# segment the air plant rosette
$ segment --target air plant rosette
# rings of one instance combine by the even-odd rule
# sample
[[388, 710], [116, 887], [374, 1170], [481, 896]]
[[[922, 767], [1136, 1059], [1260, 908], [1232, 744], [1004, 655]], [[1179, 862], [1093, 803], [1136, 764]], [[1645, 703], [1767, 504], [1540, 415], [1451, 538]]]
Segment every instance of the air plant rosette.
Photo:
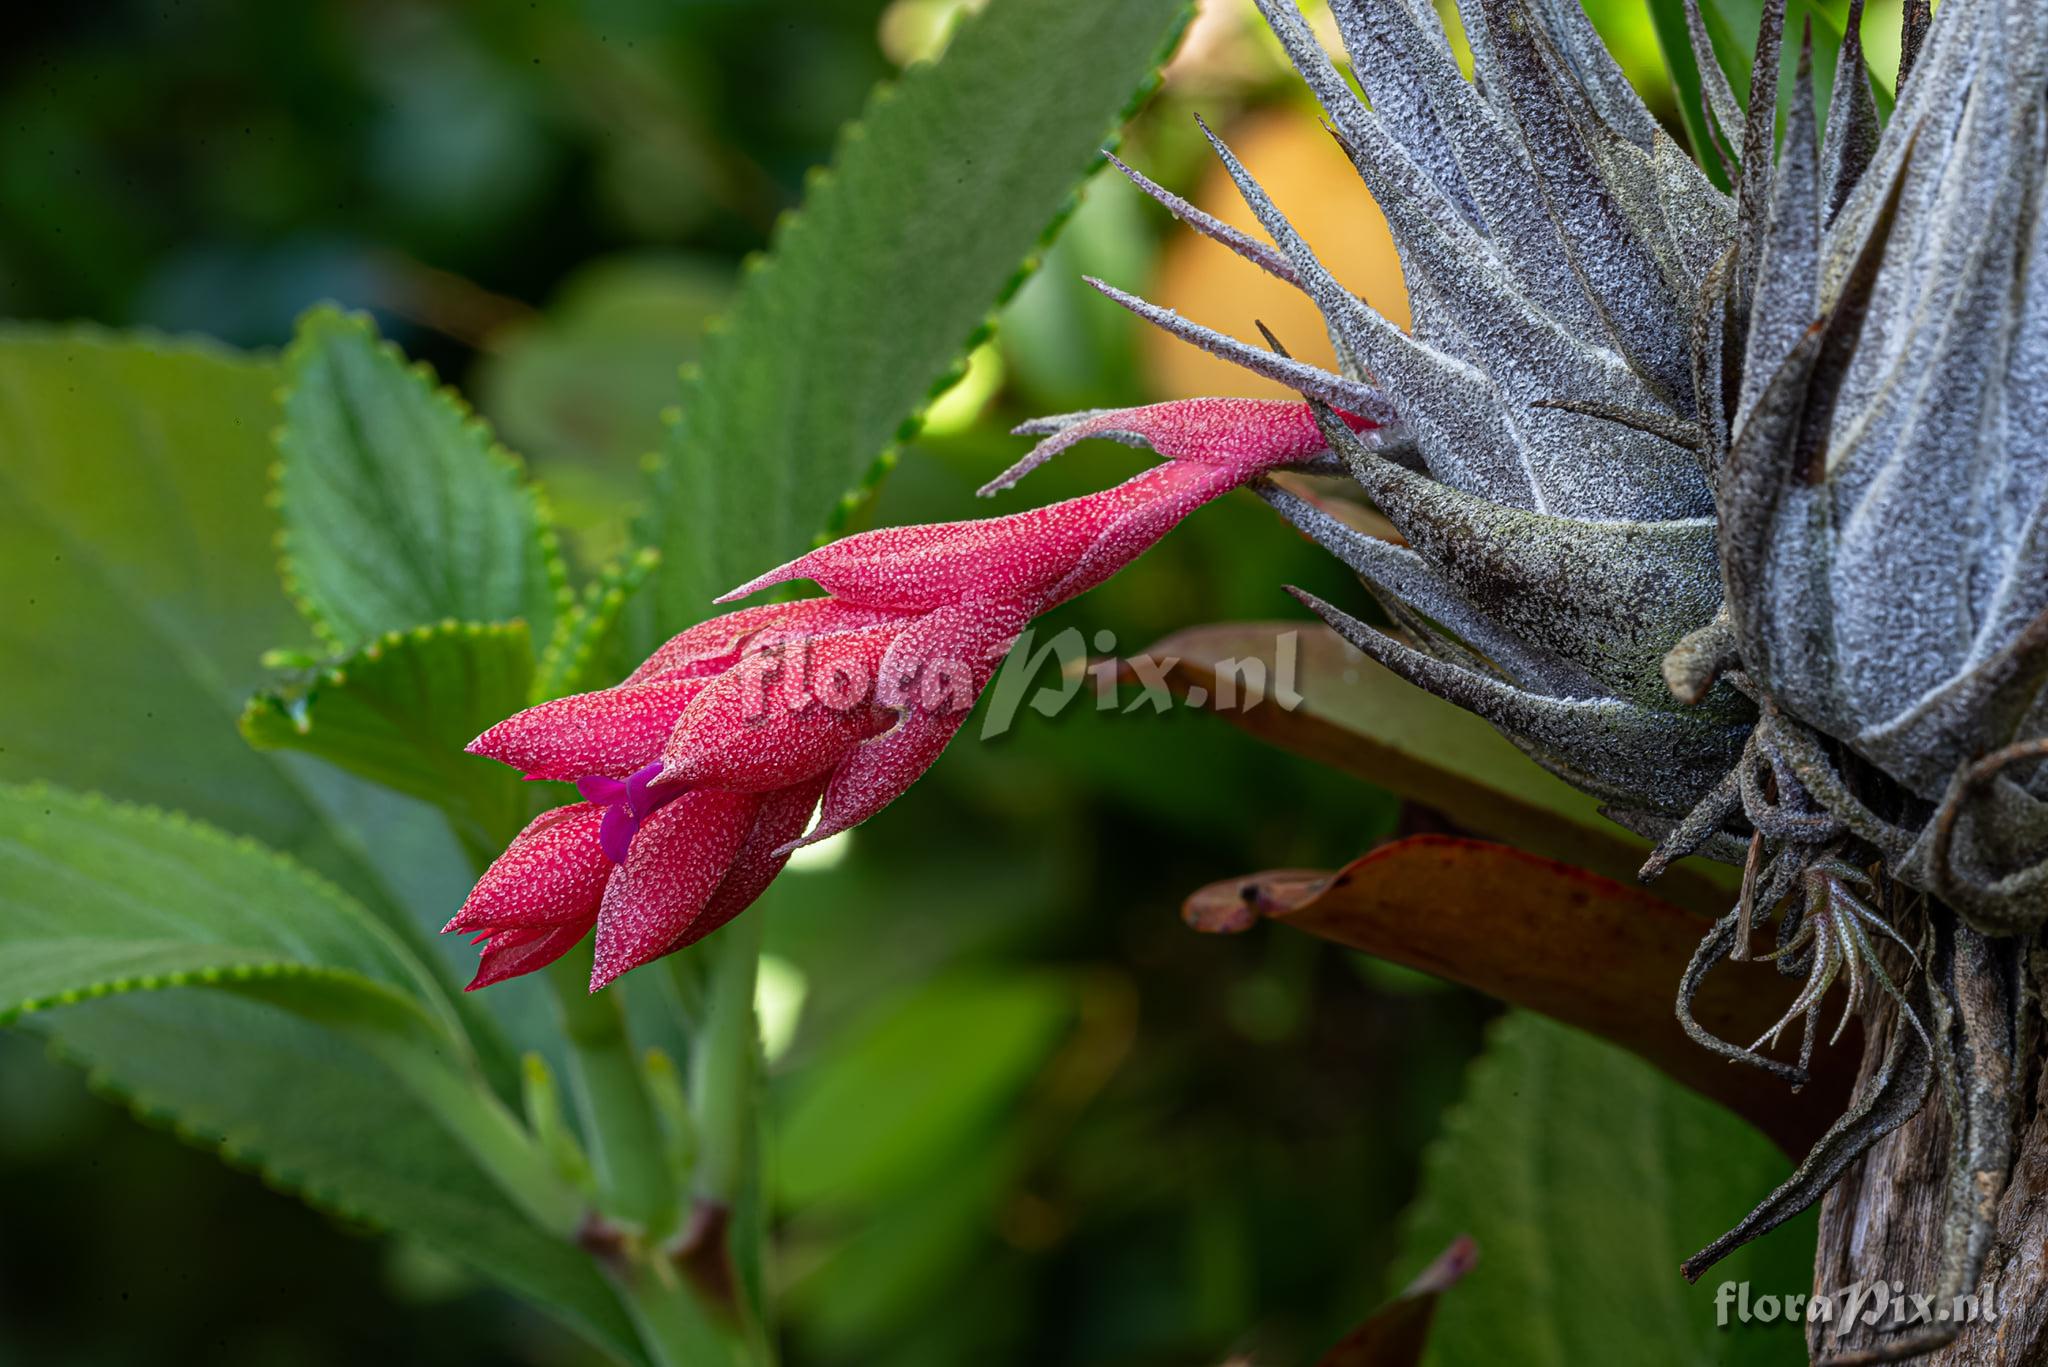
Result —
[[[1430, 6], [1388, 2], [1333, 7], [1368, 106], [1356, 97], [1290, 6], [1260, 3], [1392, 227], [1415, 322], [1405, 334], [1336, 283], [1228, 148], [1216, 149], [1279, 253], [1168, 205], [1314, 297], [1345, 374], [1370, 383], [1395, 415], [1374, 451], [1326, 422], [1331, 448], [1408, 543], [1398, 547], [1352, 530], [1287, 492], [1261, 489], [1287, 518], [1355, 568], [1397, 628], [1391, 634], [1302, 594], [1337, 631], [1392, 671], [1492, 721], [1541, 764], [1606, 801], [1613, 818], [1660, 841], [1643, 876], [1696, 852], [1743, 866], [1738, 905], [1709, 932], [1679, 988], [1679, 1017], [1704, 1046], [1803, 1083], [1829, 987], [1846, 982], [1845, 1020], [1887, 997], [1902, 1018], [1863, 1093], [1781, 1188], [1683, 1268], [1689, 1278], [1817, 1200], [1857, 1157], [1939, 1095], [1956, 1133], [1937, 1298], [1969, 1293], [1983, 1268], [2008, 1167], [2031, 1014], [2023, 956], [2048, 904], [2048, 433], [2035, 386], [2048, 369], [2048, 215], [2043, 214], [2048, 15], [2032, 5], [1954, 0], [1930, 26], [1925, 5], [1908, 6], [1898, 107], [1881, 127], [1851, 7], [1824, 138], [1817, 135], [1810, 31], [1802, 43], [1781, 140], [1775, 136], [1785, 6], [1766, 5], [1744, 118], [1690, 3], [1690, 29], [1731, 198], [1650, 119], [1575, 3], [1461, 5], [1476, 72], [1464, 80]], [[1777, 964], [1804, 984], [1765, 1039], [1722, 1042], [1693, 1023], [1689, 1006], [1705, 974], [1775, 920]], [[1244, 357], [1243, 344], [1128, 298], [1149, 319], [1221, 355]], [[1840, 1359], [1908, 1358], [1955, 1336], [1942, 1323]], [[1763, 1052], [1796, 1023], [1796, 1063]]]

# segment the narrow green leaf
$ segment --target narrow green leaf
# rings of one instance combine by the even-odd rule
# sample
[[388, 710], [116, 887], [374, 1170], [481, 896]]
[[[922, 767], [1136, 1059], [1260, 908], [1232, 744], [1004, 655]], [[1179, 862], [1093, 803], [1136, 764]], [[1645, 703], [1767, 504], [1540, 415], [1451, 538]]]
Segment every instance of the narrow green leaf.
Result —
[[253, 696], [240, 721], [244, 736], [258, 749], [293, 748], [315, 755], [363, 777], [443, 808], [459, 838], [474, 852], [488, 857], [516, 833], [529, 813], [533, 792], [507, 767], [464, 753], [464, 747], [488, 726], [527, 705], [535, 663], [524, 623], [489, 625], [446, 623], [389, 633], [321, 671], [302, 687]]
[[1692, 155], [1718, 187], [1725, 191], [1730, 188], [1730, 179], [1719, 155], [1702, 99], [1701, 76], [1689, 39], [1683, 0], [1648, 0], [1648, 9], [1672, 85], [1676, 107], [1691, 144]]
[[520, 467], [452, 389], [439, 388], [424, 365], [409, 366], [396, 347], [378, 338], [369, 319], [323, 307], [307, 314], [285, 359], [284, 424], [278, 435], [284, 558], [289, 590], [313, 627], [338, 651], [352, 651], [385, 632], [441, 621], [527, 621], [537, 643], [547, 640], [565, 576], [538, 494], [524, 482]]
[[1655, 1363], [1675, 1366], [1805, 1364], [1803, 1326], [1786, 1322], [1716, 1325], [1715, 1282], [1749, 1280], [1753, 1296], [1803, 1294], [1810, 1289], [1814, 1228], [1810, 1217], [1736, 1254], [1710, 1282], [1689, 1286], [1677, 1271], [1680, 1261], [1735, 1221], [1783, 1177], [1788, 1162], [1768, 1141], [1729, 1114], [1618, 1049], [1536, 1016], [1515, 1011], [1500, 1021], [1425, 1162], [1421, 1193], [1410, 1213], [1398, 1273], [1413, 1272], [1461, 1233], [1478, 1243], [1478, 1264], [1438, 1306], [1427, 1367], [1572, 1367], [1585, 1363]]
[[1126, 111], [1155, 84], [1157, 68], [1187, 18], [1186, 0], [997, 0], [985, 13], [963, 22], [943, 57], [877, 94], [861, 121], [847, 129], [831, 169], [813, 179], [802, 210], [782, 223], [769, 256], [749, 272], [729, 320], [706, 338], [700, 365], [685, 380], [681, 416], [654, 477], [646, 540], [664, 554], [652, 607], [664, 632], [703, 618], [717, 594], [807, 547], [844, 517], [986, 328], [991, 312], [1023, 278], [1020, 269], [1072, 203], [1075, 180], [1091, 169]]

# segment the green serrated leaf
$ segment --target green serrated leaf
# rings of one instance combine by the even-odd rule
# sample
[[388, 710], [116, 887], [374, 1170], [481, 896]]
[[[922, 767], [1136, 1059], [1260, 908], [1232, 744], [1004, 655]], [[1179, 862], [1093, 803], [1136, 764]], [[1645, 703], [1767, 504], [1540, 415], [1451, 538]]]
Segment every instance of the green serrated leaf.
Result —
[[559, 616], [534, 680], [531, 703], [613, 685], [634, 667], [623, 629], [626, 604], [645, 584], [659, 561], [659, 553], [645, 548], [623, 562], [608, 567], [586, 589], [574, 607]]
[[[253, 752], [234, 731], [245, 698], [264, 683], [263, 652], [298, 628], [277, 585], [265, 489], [277, 412], [278, 367], [215, 347], [80, 329], [0, 329], [0, 581], [7, 595], [0, 631], [0, 781], [48, 780], [185, 812], [278, 849], [346, 887], [422, 958], [441, 956], [419, 921], [448, 915], [470, 876], [466, 859], [435, 812], [292, 752]], [[456, 1007], [502, 1096], [517, 1096], [516, 1063], [478, 1004], [466, 999]]]
[[396, 1080], [387, 1065], [347, 1039], [262, 1001], [222, 993], [174, 992], [109, 997], [26, 1018], [24, 1027], [49, 1039], [57, 1056], [86, 1069], [96, 1092], [125, 1104], [140, 1118], [261, 1177], [267, 1184], [360, 1225], [399, 1232], [466, 1263], [554, 1314], [624, 1363], [644, 1363], [635, 1333], [601, 1273], [568, 1239], [532, 1219], [471, 1159], [454, 1127]]
[[[569, 1242], [581, 1205], [475, 1073], [450, 1005], [425, 968], [383, 927], [337, 889], [267, 849], [182, 817], [40, 786], [0, 788], [0, 1020], [23, 1018], [139, 1110], [323, 1205], [410, 1233], [470, 1262], [605, 1336], [618, 1308]], [[434, 1173], [435, 1192], [419, 1191], [421, 1169]]]
[[517, 832], [529, 814], [532, 792], [511, 769], [465, 753], [463, 748], [486, 727], [526, 706], [535, 665], [525, 624], [442, 624], [384, 636], [322, 670], [301, 688], [257, 694], [240, 718], [243, 735], [258, 749], [290, 748], [310, 753], [379, 784], [440, 806], [459, 837], [474, 853], [489, 857]]
[[[1478, 1266], [1439, 1304], [1426, 1367], [1572, 1367], [1586, 1363], [1657, 1363], [1677, 1367], [1806, 1363], [1802, 1326], [1786, 1322], [1716, 1325], [1714, 1282], [1687, 1285], [1678, 1262], [1733, 1223], [1784, 1176], [1787, 1160], [1755, 1130], [1618, 1049], [1536, 1016], [1515, 1011], [1494, 1026], [1488, 1049], [1472, 1067], [1465, 1094], [1425, 1159], [1421, 1193], [1409, 1214], [1397, 1275], [1410, 1275], [1462, 1233], [1478, 1243]], [[1749, 1280], [1756, 1294], [1803, 1294], [1810, 1288], [1814, 1227], [1809, 1217], [1734, 1255], [1712, 1279]]]
[[338, 890], [273, 852], [178, 815], [38, 785], [0, 787], [0, 1020], [118, 992], [192, 986], [239, 987], [289, 978], [294, 995], [321, 994], [315, 1012], [346, 1015], [366, 1029], [418, 1035], [440, 1048], [461, 1048], [459, 1031], [441, 990], [391, 933]]
[[847, 129], [831, 168], [813, 179], [802, 210], [781, 223], [770, 255], [749, 271], [729, 320], [706, 337], [701, 363], [686, 379], [681, 413], [655, 475], [643, 539], [663, 551], [652, 616], [637, 645], [703, 618], [716, 594], [805, 549], [846, 517], [968, 350], [987, 335], [990, 313], [1020, 283], [1031, 256], [1075, 200], [1073, 190], [1127, 110], [1155, 84], [1158, 66], [1187, 19], [1186, 0], [1000, 0], [960, 27], [943, 57], [877, 94], [862, 119]]
[[322, 307], [307, 314], [285, 359], [284, 423], [278, 434], [282, 544], [288, 589], [308, 620], [333, 648], [348, 652], [389, 631], [450, 619], [479, 622], [526, 620], [537, 643], [547, 639], [566, 577], [538, 492], [525, 483], [519, 463], [495, 443], [486, 424], [422, 365], [408, 365], [396, 347], [379, 339], [369, 318]]

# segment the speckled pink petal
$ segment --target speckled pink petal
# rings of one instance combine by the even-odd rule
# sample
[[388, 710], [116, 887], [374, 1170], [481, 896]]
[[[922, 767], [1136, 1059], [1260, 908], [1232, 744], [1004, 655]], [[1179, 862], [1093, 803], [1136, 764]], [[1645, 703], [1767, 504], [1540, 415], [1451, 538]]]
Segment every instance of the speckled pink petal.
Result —
[[[849, 603], [918, 613], [951, 603], [1043, 597], [1060, 602], [1082, 589], [1065, 587], [1085, 560], [1090, 565], [1084, 588], [1107, 578], [1195, 507], [1257, 476], [1323, 450], [1322, 440], [1306, 404], [1255, 400], [1213, 400], [1161, 405], [1083, 420], [1039, 448], [1046, 459], [1061, 442], [1143, 428], [1160, 443], [1160, 450], [1181, 455], [1111, 489], [1000, 518], [874, 530], [823, 546], [724, 595], [724, 602], [785, 581], [807, 578]], [[1030, 468], [1031, 458], [1011, 474]]]
[[1033, 612], [1030, 605], [1015, 603], [944, 608], [928, 614], [900, 634], [882, 665], [881, 700], [902, 714], [890, 731], [859, 744], [833, 774], [825, 792], [818, 825], [802, 843], [812, 843], [861, 823], [894, 800], [926, 771], [953, 738]]
[[962, 725], [967, 713], [907, 713], [893, 730], [854, 751], [832, 775], [825, 792], [816, 826], [800, 840], [793, 838], [787, 850], [821, 841], [868, 820], [901, 795], [933, 764]]
[[732, 865], [713, 897], [671, 948], [680, 949], [699, 940], [732, 920], [756, 901], [785, 866], [792, 846], [809, 823], [826, 783], [823, 775], [801, 785], [764, 795], [756, 819]]
[[876, 718], [872, 702], [878, 668], [901, 627], [891, 625], [799, 642], [749, 655], [741, 664], [714, 679], [680, 719], [662, 751], [664, 766], [661, 782], [759, 792], [788, 787], [826, 772], [860, 741], [888, 724]]
[[760, 630], [747, 643], [747, 652], [771, 648], [799, 639], [816, 639], [905, 622], [911, 614], [898, 609], [863, 606], [831, 597], [802, 600], [793, 606], [807, 610], [789, 614]]
[[1067, 563], [1067, 572], [1058, 581], [1047, 586], [1034, 602], [1034, 612], [1042, 612], [1100, 585], [1149, 549], [1187, 515], [1242, 483], [1239, 473], [1219, 466], [1177, 462], [1158, 466], [1129, 483], [1143, 485], [1142, 496], [1121, 500], [1115, 516], [1100, 526], [1088, 547]]
[[764, 800], [757, 794], [704, 790], [692, 792], [660, 809], [639, 828], [626, 862], [608, 884], [599, 913], [591, 991], [599, 990], [623, 973], [671, 951], [715, 894], [745, 843]]
[[555, 808], [534, 819], [485, 872], [442, 933], [470, 932], [482, 929], [528, 928], [587, 922], [595, 914], [612, 866], [599, 844], [599, 826], [605, 809], [586, 802]]
[[1013, 600], [942, 607], [922, 615], [898, 632], [878, 666], [876, 700], [879, 705], [900, 711], [914, 709], [942, 713], [966, 713], [1025, 627], [1040, 608], [1036, 602]]
[[558, 927], [501, 930], [493, 933], [481, 956], [476, 975], [464, 990], [473, 991], [545, 967], [581, 942], [589, 932], [591, 922], [582, 921]]
[[790, 613], [798, 604], [777, 602], [725, 614], [689, 627], [660, 646], [622, 682], [628, 686], [659, 677], [700, 677], [722, 671], [736, 660], [750, 638], [763, 627]]
[[880, 614], [826, 597], [758, 606], [728, 613], [690, 627], [657, 649], [623, 681], [629, 685], [664, 677], [701, 678], [728, 669], [763, 636], [776, 640], [795, 634], [822, 634], [874, 625]]
[[882, 528], [845, 538], [813, 551], [726, 594], [719, 601], [728, 601], [777, 583], [807, 578], [849, 603], [916, 613], [971, 598], [1028, 596], [1060, 578], [1116, 511], [1097, 494], [1003, 517], [948, 523]]
[[535, 779], [578, 780], [592, 775], [622, 779], [659, 757], [664, 740], [686, 708], [706, 685], [704, 679], [684, 678], [621, 686], [554, 700], [518, 713], [490, 728], [468, 746], [469, 752], [499, 760]]
[[[1099, 413], [1059, 427], [1015, 465], [979, 491], [984, 497], [1008, 488], [1070, 446], [1089, 438], [1104, 438], [1130, 444], [1147, 444], [1160, 455], [1179, 460], [1211, 464], [1241, 472], [1242, 478], [1317, 455], [1327, 448], [1308, 405], [1300, 401], [1204, 397]], [[1374, 426], [1370, 421], [1347, 414], [1344, 419], [1357, 431]], [[1030, 424], [1019, 431], [1044, 430], [1040, 424]]]

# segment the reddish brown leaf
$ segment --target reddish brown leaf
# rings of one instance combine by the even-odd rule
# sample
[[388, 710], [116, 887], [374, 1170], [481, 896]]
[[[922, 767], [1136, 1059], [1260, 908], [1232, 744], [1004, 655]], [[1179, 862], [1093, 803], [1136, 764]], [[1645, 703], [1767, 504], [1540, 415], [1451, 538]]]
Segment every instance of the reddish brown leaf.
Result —
[[[1860, 1043], [1852, 1036], [1816, 1059], [1813, 1082], [1796, 1094], [1779, 1079], [1713, 1055], [1686, 1037], [1672, 1013], [1677, 985], [1709, 922], [1633, 886], [1508, 847], [1463, 838], [1425, 835], [1384, 845], [1334, 874], [1286, 869], [1212, 884], [1188, 898], [1183, 915], [1198, 930], [1236, 933], [1265, 918], [1461, 984], [1600, 1036], [1637, 1054], [1675, 1079], [1737, 1112], [1793, 1155], [1802, 1155], [1845, 1105]], [[1745, 1044], [1763, 1032], [1784, 1008], [1792, 988], [1768, 963], [1727, 964], [1710, 976], [1695, 1005], [1700, 1023], [1723, 1038]]]
[[1478, 1248], [1470, 1237], [1460, 1236], [1423, 1270], [1407, 1288], [1350, 1333], [1319, 1360], [1317, 1367], [1414, 1367], [1422, 1361], [1438, 1296], [1462, 1278], [1476, 1262]]
[[[1164, 679], [1182, 698], [1208, 707], [1255, 736], [1305, 757], [1339, 768], [1446, 815], [1461, 828], [1618, 879], [1632, 880], [1650, 847], [1597, 813], [1597, 802], [1537, 766], [1486, 722], [1401, 680], [1319, 624], [1287, 621], [1216, 624], [1192, 628], [1161, 640], [1146, 653], [1165, 668]], [[1657, 886], [1661, 896], [1686, 908], [1718, 915], [1732, 903], [1733, 872], [1692, 860], [1668, 872]], [[1247, 707], [1246, 678], [1266, 680], [1264, 699]], [[1290, 679], [1300, 701], [1290, 709], [1279, 685]]]

